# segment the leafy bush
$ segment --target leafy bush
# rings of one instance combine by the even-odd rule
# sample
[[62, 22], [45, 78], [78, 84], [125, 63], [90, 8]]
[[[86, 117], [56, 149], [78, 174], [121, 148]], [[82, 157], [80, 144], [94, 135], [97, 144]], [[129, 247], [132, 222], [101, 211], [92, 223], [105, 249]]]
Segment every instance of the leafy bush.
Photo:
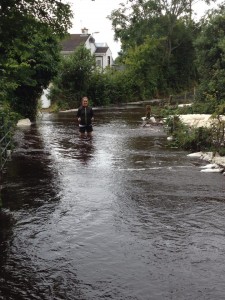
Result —
[[186, 150], [193, 151], [197, 151], [212, 150], [214, 146], [213, 141], [212, 129], [211, 129], [204, 127], [195, 128], [191, 128], [181, 122], [178, 116], [174, 116], [167, 119], [168, 132], [172, 135], [173, 139], [170, 143], [169, 141], [169, 146], [177, 147]]
[[72, 54], [67, 57], [62, 57], [58, 75], [55, 79], [50, 89], [50, 95], [49, 97], [53, 104], [54, 103], [56, 107], [64, 107], [72, 108], [77, 107], [80, 103], [81, 97], [88, 94], [88, 90], [90, 83], [92, 74], [95, 68], [95, 59], [91, 52], [83, 46], [79, 46]]

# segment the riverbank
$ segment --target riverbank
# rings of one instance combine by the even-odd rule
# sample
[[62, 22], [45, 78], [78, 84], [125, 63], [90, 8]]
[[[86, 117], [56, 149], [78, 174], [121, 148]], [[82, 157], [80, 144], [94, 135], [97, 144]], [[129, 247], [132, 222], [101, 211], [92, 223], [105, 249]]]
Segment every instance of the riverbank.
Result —
[[[225, 116], [220, 115], [218, 120], [218, 118], [213, 118], [211, 114], [187, 114], [183, 115], [179, 115], [179, 118], [181, 122], [187, 126], [194, 128], [198, 128], [203, 127], [209, 128], [214, 125], [218, 124], [219, 120], [221, 122], [225, 122]], [[224, 176], [225, 174], [225, 156], [220, 156], [219, 154], [211, 152], [195, 152], [197, 153], [192, 153], [188, 154], [188, 156], [198, 158], [208, 162], [209, 164], [204, 167], [201, 171], [206, 172], [218, 172], [223, 173]], [[166, 139], [170, 140], [173, 140], [173, 136], [170, 136]]]
[[198, 158], [207, 162], [209, 163], [202, 167], [201, 166], [202, 170], [200, 171], [204, 172], [208, 172], [212, 173], [213, 172], [218, 173], [218, 172], [223, 174], [224, 176], [225, 174], [225, 157], [221, 157], [221, 156], [212, 152], [202, 152], [203, 151], [199, 152], [193, 153], [187, 155], [187, 156], [195, 158]]
[[[216, 122], [218, 122], [218, 119], [214, 118], [213, 119], [211, 114], [187, 114], [185, 115], [179, 115], [180, 120], [186, 125], [190, 126], [191, 127], [205, 127], [209, 128], [210, 127]], [[224, 121], [225, 123], [225, 116], [220, 115], [220, 121]]]
[[[212, 115], [208, 114], [189, 114], [185, 115], [180, 115], [179, 117], [182, 122], [187, 126], [199, 128], [200, 127], [205, 127], [209, 128], [210, 127], [217, 122], [218, 122], [218, 119], [212, 118]], [[189, 154], [189, 156], [196, 157], [198, 157], [210, 163], [211, 164], [208, 169], [208, 171], [215, 172], [219, 171], [225, 175], [225, 157], [221, 157], [221, 156], [212, 152], [196, 152], [198, 153], [193, 153]], [[220, 116], [220, 121], [224, 121], [225, 123], [225, 116]]]

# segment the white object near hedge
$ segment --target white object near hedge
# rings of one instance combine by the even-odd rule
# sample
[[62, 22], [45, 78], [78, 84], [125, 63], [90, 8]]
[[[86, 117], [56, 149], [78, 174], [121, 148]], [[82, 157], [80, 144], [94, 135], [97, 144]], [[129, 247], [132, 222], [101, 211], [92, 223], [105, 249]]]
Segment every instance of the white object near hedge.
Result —
[[18, 121], [17, 126], [20, 126], [18, 127], [23, 126], [30, 126], [31, 125], [31, 121], [27, 118], [26, 119], [22, 119]]

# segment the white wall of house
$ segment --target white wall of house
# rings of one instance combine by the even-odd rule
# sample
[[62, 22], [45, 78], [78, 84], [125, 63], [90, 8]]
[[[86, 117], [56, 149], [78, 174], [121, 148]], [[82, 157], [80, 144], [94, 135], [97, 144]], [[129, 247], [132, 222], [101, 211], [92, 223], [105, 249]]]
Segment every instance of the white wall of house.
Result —
[[103, 69], [104, 69], [108, 66], [112, 66], [113, 62], [112, 53], [110, 49], [108, 48], [107, 52], [105, 53], [100, 53], [96, 54], [96, 62], [97, 66], [98, 66]]
[[103, 68], [105, 68], [107, 66], [111, 66], [113, 64], [112, 53], [110, 49], [108, 47], [108, 49], [105, 56], [104, 55], [103, 64]]
[[85, 46], [87, 49], [91, 51], [91, 54], [94, 54], [96, 49], [96, 47], [93, 41], [92, 43], [91, 40], [94, 38], [90, 36], [88, 40], [86, 41]]

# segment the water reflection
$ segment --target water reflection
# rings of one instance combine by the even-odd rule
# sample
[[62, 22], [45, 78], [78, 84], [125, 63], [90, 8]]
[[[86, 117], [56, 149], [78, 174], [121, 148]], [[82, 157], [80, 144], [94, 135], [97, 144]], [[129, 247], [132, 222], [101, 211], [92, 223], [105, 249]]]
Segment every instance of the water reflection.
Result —
[[94, 154], [94, 145], [93, 138], [91, 139], [79, 139], [79, 140], [75, 147], [75, 151], [77, 151], [75, 158], [79, 160], [82, 164], [87, 166], [90, 160], [93, 158]]
[[4, 177], [7, 181], [2, 190], [2, 196], [3, 206], [10, 209], [21, 209], [21, 207], [31, 208], [32, 207], [38, 207], [43, 204], [52, 199], [56, 200], [58, 192], [57, 177], [57, 171], [55, 168], [48, 148], [46, 148], [41, 135], [37, 127], [34, 125], [29, 128], [19, 129], [15, 136], [15, 140], [16, 148], [13, 155], [15, 157], [8, 163], [7, 172]]
[[[12, 228], [15, 223], [12, 216], [8, 211], [2, 210], [0, 208], [0, 266], [3, 266], [6, 260], [7, 256], [7, 248], [12, 235]], [[0, 281], [1, 283], [1, 279]]]

